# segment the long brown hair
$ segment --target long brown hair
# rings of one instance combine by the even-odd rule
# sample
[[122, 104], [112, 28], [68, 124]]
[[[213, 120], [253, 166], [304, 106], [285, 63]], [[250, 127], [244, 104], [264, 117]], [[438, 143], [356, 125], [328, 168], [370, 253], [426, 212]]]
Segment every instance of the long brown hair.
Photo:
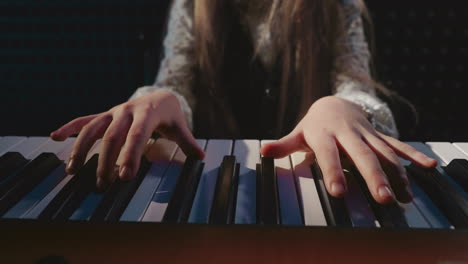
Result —
[[[338, 0], [278, 0], [275, 5], [271, 5], [269, 24], [270, 29], [280, 60], [282, 74], [279, 91], [276, 136], [284, 134], [285, 119], [293, 118], [286, 115], [287, 107], [294, 105], [298, 114], [294, 119], [296, 123], [306, 113], [312, 103], [323, 96], [331, 95], [333, 85], [331, 75], [336, 54], [347, 47], [338, 44], [338, 40], [344, 33], [344, 22], [343, 11]], [[226, 121], [226, 131], [237, 131], [236, 123], [225, 99], [227, 93], [223, 89], [221, 72], [226, 50], [227, 29], [231, 18], [228, 0], [194, 0], [194, 14], [195, 46], [199, 84], [197, 93], [203, 100], [203, 106], [198, 103], [199, 107], [212, 107], [204, 111], [203, 115], [209, 115], [211, 120], [222, 119]], [[386, 94], [388, 90], [361, 74], [355, 74], [348, 68], [349, 74], [354, 75], [358, 78], [371, 83]], [[296, 89], [297, 98], [294, 104], [288, 103], [288, 95], [291, 89]], [[361, 6], [363, 15], [369, 18], [365, 5], [362, 0], [358, 0]], [[222, 116], [217, 118], [217, 114]]]

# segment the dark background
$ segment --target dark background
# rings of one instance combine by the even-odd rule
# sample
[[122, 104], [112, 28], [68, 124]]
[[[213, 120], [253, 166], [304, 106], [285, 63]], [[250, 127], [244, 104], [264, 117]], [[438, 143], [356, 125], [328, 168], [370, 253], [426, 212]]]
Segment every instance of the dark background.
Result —
[[[159, 64], [161, 40], [164, 32], [169, 0], [1, 0], [0, 5], [0, 135], [24, 135], [28, 136], [47, 135], [62, 124], [76, 117], [104, 111], [128, 99], [136, 88], [153, 82]], [[468, 52], [468, 10], [462, 1], [389, 1], [367, 0], [375, 24], [377, 53], [375, 57], [379, 80], [411, 101], [420, 113], [420, 122], [416, 131], [400, 131], [403, 140], [432, 141], [468, 141], [468, 124], [465, 117], [465, 108], [468, 92], [467, 66]]]

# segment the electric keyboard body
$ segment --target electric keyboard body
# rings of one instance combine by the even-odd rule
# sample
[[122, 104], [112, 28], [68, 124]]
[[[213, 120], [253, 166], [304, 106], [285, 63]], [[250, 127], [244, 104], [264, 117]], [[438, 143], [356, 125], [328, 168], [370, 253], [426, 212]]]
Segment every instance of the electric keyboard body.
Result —
[[0, 223], [2, 263], [33, 263], [46, 256], [55, 256], [64, 263], [111, 262], [115, 263], [167, 261], [171, 263], [186, 262], [220, 263], [249, 262], [295, 263], [301, 261], [321, 263], [343, 262], [380, 263], [463, 263], [468, 262], [467, 194], [464, 178], [464, 162], [468, 156], [468, 143], [410, 142], [413, 147], [438, 160], [439, 166], [431, 172], [420, 171], [416, 168], [408, 167], [415, 199], [410, 204], [395, 204], [390, 207], [380, 207], [370, 201], [356, 171], [348, 171], [349, 191], [345, 199], [336, 199], [326, 194], [320, 172], [305, 153], [296, 153], [283, 159], [271, 160], [261, 157], [259, 150], [261, 145], [269, 141], [249, 140], [196, 140], [206, 153], [205, 161], [197, 161], [187, 158], [175, 144], [161, 138], [150, 144], [146, 152], [147, 163], [143, 162], [138, 175], [131, 182], [117, 182], [104, 193], [95, 192], [90, 176], [95, 172], [99, 142], [91, 150], [85, 167], [75, 175], [65, 175], [63, 160], [67, 159], [75, 139], [71, 138], [63, 142], [54, 142], [44, 137], [0, 137]]

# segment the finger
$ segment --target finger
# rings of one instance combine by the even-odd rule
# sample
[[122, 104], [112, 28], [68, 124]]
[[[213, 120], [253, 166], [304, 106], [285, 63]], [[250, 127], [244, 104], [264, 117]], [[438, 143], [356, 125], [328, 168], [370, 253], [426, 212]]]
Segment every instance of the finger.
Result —
[[126, 137], [132, 121], [132, 117], [129, 113], [116, 113], [112, 121], [107, 129], [101, 142], [100, 156], [99, 157], [97, 172], [97, 180], [96, 184], [99, 189], [104, 189], [112, 182], [115, 175], [113, 172], [116, 165], [116, 162], [119, 155], [122, 147], [125, 142]]
[[86, 159], [87, 154], [91, 148], [99, 138], [101, 138], [106, 130], [112, 119], [110, 115], [103, 115], [96, 118], [90, 122], [82, 130], [78, 136], [73, 146], [67, 165], [66, 171], [68, 174], [72, 174], [76, 173], [78, 169], [82, 167]]
[[366, 182], [368, 188], [375, 200], [379, 203], [386, 204], [394, 201], [394, 197], [390, 187], [390, 185], [376, 155], [372, 150], [361, 138], [359, 134], [351, 134], [344, 137], [338, 138], [338, 142], [359, 171]]
[[327, 135], [317, 136], [313, 139], [311, 135], [305, 135], [306, 140], [312, 148], [316, 156], [317, 161], [322, 171], [326, 187], [328, 191], [332, 196], [337, 197], [342, 197], [345, 195], [347, 187], [346, 180], [341, 166], [338, 148], [337, 148], [335, 139], [332, 135]]
[[74, 134], [76, 134], [80, 132], [84, 126], [97, 117], [100, 114], [95, 114], [93, 115], [86, 116], [78, 118], [77, 118], [64, 125], [55, 131], [51, 132], [50, 136], [53, 140], [58, 141], [62, 141], [66, 139], [70, 136]]
[[292, 153], [297, 151], [310, 150], [305, 143], [304, 138], [302, 132], [296, 131], [292, 131], [291, 133], [278, 140], [274, 142], [269, 143], [262, 146], [261, 151], [262, 155], [266, 157], [278, 158], [282, 158]]
[[399, 160], [395, 152], [383, 141], [381, 139], [369, 134], [364, 137], [365, 141], [368, 145], [374, 152], [377, 156], [383, 169], [386, 174], [392, 188], [395, 194], [397, 199], [401, 202], [407, 203], [411, 201], [413, 197], [406, 172], [406, 171]]
[[130, 128], [127, 136], [125, 145], [121, 155], [121, 160], [122, 160], [119, 172], [120, 179], [124, 180], [128, 180], [134, 177], [140, 165], [140, 160], [144, 152], [145, 147], [147, 142], [150, 137], [154, 127], [147, 119], [145, 115], [136, 115]]
[[394, 138], [383, 134], [378, 132], [378, 134], [382, 140], [392, 148], [397, 154], [397, 155], [418, 165], [422, 167], [431, 168], [435, 167], [437, 164], [437, 160], [431, 158], [420, 152], [413, 147]]
[[187, 156], [192, 156], [200, 159], [204, 159], [205, 155], [204, 151], [200, 148], [196, 141], [191, 132], [186, 125], [181, 125], [183, 126], [179, 127], [175, 130], [175, 135], [173, 139]]

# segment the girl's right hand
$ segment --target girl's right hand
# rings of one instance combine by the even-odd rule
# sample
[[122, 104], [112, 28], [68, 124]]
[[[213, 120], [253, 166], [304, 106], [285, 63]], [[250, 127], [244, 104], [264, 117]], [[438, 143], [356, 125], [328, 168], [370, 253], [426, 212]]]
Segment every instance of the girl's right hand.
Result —
[[172, 93], [165, 91], [157, 91], [152, 93], [129, 101], [114, 107], [108, 111], [98, 114], [77, 118], [59, 128], [50, 135], [53, 140], [62, 141], [74, 134], [80, 133], [75, 142], [68, 161], [66, 170], [67, 174], [74, 174], [82, 167], [91, 148], [98, 139], [102, 138], [97, 173], [97, 184], [98, 188], [104, 188], [111, 183], [117, 158], [121, 155], [121, 163], [119, 169], [119, 178], [126, 181], [136, 175], [146, 144], [154, 131], [162, 136], [176, 142], [186, 155], [191, 155], [203, 159], [205, 153], [197, 144], [188, 127], [177, 98]]

